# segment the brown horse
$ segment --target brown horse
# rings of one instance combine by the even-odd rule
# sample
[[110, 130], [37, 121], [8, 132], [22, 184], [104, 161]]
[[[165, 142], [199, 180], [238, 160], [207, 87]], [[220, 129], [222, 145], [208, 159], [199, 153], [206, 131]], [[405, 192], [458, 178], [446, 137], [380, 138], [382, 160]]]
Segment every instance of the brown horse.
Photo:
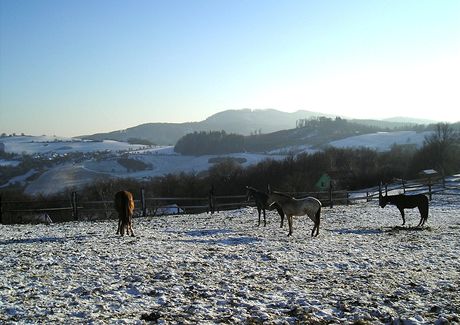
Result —
[[282, 209], [279, 205], [275, 203], [272, 207], [267, 204], [268, 194], [249, 186], [246, 186], [247, 194], [247, 200], [248, 202], [251, 198], [254, 199], [258, 212], [258, 226], [260, 226], [261, 220], [261, 213], [263, 213], [264, 221], [264, 228], [266, 225], [266, 209], [271, 210], [276, 209], [281, 218], [281, 222], [280, 227], [281, 229], [283, 227], [284, 217], [284, 213]]
[[114, 204], [115, 202], [115, 208], [119, 217], [117, 233], [124, 237], [125, 228], [128, 235], [131, 233], [131, 236], [134, 236], [132, 225], [132, 217], [134, 209], [134, 203], [133, 196], [130, 192], [126, 191], [120, 191], [115, 194]]

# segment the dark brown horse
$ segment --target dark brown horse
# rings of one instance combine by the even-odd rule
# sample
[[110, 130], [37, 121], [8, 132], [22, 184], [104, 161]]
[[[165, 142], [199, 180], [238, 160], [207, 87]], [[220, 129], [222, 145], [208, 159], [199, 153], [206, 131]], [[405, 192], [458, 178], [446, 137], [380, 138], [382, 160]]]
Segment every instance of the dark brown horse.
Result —
[[114, 204], [119, 217], [117, 233], [124, 237], [125, 228], [128, 236], [131, 232], [131, 236], [134, 236], [132, 225], [132, 217], [134, 209], [134, 203], [133, 196], [130, 192], [126, 191], [120, 191], [115, 194]]
[[247, 200], [254, 199], [258, 212], [258, 226], [260, 226], [261, 220], [261, 213], [263, 213], [264, 221], [264, 226], [266, 226], [266, 209], [271, 210], [276, 209], [281, 218], [281, 222], [280, 227], [281, 229], [283, 227], [284, 219], [284, 213], [280, 205], [276, 204], [271, 207], [267, 204], [268, 198], [268, 194], [265, 193], [259, 190], [249, 186], [246, 186], [247, 194]]
[[424, 194], [408, 195], [401, 194], [395, 195], [387, 195], [383, 196], [381, 190], [379, 192], [379, 204], [382, 209], [388, 204], [392, 204], [396, 206], [400, 212], [402, 217], [403, 222], [402, 225], [405, 225], [405, 216], [404, 209], [412, 209], [417, 207], [420, 213], [421, 217], [420, 221], [417, 227], [422, 227], [428, 218], [429, 204], [428, 199]]

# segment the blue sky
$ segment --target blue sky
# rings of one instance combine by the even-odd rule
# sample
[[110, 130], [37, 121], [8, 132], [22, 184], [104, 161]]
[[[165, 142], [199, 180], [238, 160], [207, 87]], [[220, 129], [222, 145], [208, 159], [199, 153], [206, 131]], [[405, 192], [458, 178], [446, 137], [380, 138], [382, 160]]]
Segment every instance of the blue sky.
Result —
[[408, 116], [448, 121], [460, 121], [460, 1], [425, 0], [301, 1], [106, 1], [102, 0], [32, 1], [0, 0], [0, 132], [73, 136], [122, 129], [144, 123], [198, 121], [224, 109], [259, 108], [274, 108], [285, 111], [308, 110], [359, 118], [383, 118], [395, 116]]

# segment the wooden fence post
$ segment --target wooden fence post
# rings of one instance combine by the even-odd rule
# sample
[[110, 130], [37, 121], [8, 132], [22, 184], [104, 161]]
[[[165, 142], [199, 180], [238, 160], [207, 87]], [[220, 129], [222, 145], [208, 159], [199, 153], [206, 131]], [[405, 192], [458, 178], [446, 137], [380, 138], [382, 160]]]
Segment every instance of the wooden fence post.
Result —
[[0, 224], [3, 224], [2, 207], [2, 196], [0, 193]]
[[208, 198], [208, 204], [210, 213], [213, 214], [215, 211], [215, 204], [214, 191], [214, 187], [212, 184], [210, 191], [209, 189]]
[[141, 202], [142, 212], [142, 216], [145, 217], [146, 215], [146, 206], [145, 195], [145, 191], [143, 187], [141, 190]]
[[78, 203], [77, 194], [74, 190], [71, 195], [71, 201], [73, 216], [74, 220], [78, 220]]
[[429, 192], [429, 199], [431, 202], [432, 198], [432, 186], [431, 181], [430, 179], [428, 184]]
[[329, 192], [330, 208], [333, 208], [333, 186], [331, 181], [330, 183]]

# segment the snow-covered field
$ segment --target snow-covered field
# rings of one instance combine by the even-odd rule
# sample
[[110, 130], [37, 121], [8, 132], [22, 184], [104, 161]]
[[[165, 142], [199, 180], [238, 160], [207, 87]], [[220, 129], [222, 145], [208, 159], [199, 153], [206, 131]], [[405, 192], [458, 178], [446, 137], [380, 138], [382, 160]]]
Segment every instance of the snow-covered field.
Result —
[[[267, 227], [257, 227], [256, 209], [252, 208], [208, 214], [137, 218], [134, 222], [135, 237], [115, 237], [116, 221], [92, 222], [75, 222], [49, 225], [0, 225], [0, 323], [142, 323], [148, 320], [164, 324], [211, 324], [220, 323], [267, 324], [338, 323], [448, 324], [460, 323], [460, 207], [459, 196], [436, 196], [432, 202], [427, 227], [422, 229], [400, 228], [401, 218], [396, 208], [391, 206], [382, 209], [374, 202], [324, 208], [319, 238], [308, 237], [313, 225], [309, 218], [294, 218], [294, 235], [288, 238], [286, 226], [281, 231], [278, 217], [270, 213]], [[418, 212], [407, 210], [408, 226], [415, 226], [419, 220]]]
[[420, 147], [423, 145], [426, 137], [431, 135], [434, 132], [428, 131], [421, 132], [411, 131], [396, 131], [392, 132], [380, 132], [349, 137], [331, 142], [330, 145], [339, 148], [358, 148], [363, 147], [379, 151], [385, 151], [390, 150], [393, 145], [407, 145], [411, 144]]

